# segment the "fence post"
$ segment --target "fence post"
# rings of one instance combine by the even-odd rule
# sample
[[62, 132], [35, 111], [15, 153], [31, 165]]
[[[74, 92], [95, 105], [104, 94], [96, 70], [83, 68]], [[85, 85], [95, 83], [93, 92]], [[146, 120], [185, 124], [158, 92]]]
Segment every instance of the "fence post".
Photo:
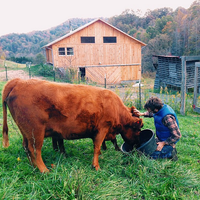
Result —
[[29, 69], [29, 79], [31, 79], [31, 71], [30, 67], [31, 63], [29, 61], [28, 65]]
[[44, 78], [46, 75], [46, 64], [43, 65], [42, 63], [43, 72]]
[[80, 84], [81, 80], [81, 71], [78, 71], [78, 84]]
[[6, 77], [6, 81], [8, 81], [7, 70], [7, 66], [5, 62], [4, 67], [5, 65]]
[[56, 79], [55, 76], [55, 67], [53, 65], [53, 71], [54, 83]]
[[186, 86], [186, 57], [184, 56], [181, 57], [182, 65], [182, 75], [181, 90], [181, 104], [180, 113], [183, 115], [185, 115], [185, 102]]
[[105, 76], [104, 80], [105, 86], [104, 86], [106, 89], [106, 73]]
[[140, 110], [142, 106], [141, 105], [141, 80], [139, 80], [139, 108]]

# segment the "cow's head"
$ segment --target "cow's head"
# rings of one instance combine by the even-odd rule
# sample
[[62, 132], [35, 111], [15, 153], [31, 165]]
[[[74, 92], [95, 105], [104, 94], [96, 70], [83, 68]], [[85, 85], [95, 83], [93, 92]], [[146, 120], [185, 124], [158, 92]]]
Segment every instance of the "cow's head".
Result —
[[121, 134], [123, 139], [124, 139], [124, 141], [130, 145], [132, 145], [136, 147], [136, 148], [139, 147], [140, 143], [140, 135], [141, 129], [143, 126], [143, 120], [138, 117], [139, 116], [134, 116], [133, 112], [131, 112], [132, 114], [132, 120], [123, 127], [124, 131], [123, 129], [123, 134]]

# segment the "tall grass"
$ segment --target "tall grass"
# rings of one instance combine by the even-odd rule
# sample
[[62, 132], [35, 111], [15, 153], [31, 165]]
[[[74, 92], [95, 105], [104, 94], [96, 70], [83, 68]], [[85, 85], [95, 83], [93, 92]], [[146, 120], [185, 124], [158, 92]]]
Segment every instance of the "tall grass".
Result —
[[10, 69], [19, 69], [27, 67], [26, 66], [26, 64], [21, 64], [6, 60], [4, 60], [0, 59], [0, 68], [5, 68], [5, 66]]
[[[121, 94], [117, 88], [115, 91], [118, 95], [123, 96], [122, 99], [125, 105], [130, 106], [134, 105], [138, 108], [142, 109], [142, 108], [145, 103], [151, 96], [155, 96], [160, 98], [163, 102], [164, 103], [169, 105], [174, 109], [176, 113], [180, 113], [181, 103], [181, 95], [180, 91], [169, 90], [166, 86], [166, 88], [160, 88], [160, 90], [155, 91], [153, 88], [153, 84], [151, 83], [146, 83], [145, 80], [141, 83], [141, 92], [139, 92], [139, 86], [137, 87], [132, 87], [132, 85], [129, 85], [125, 90], [124, 95]], [[188, 93], [186, 94], [185, 95], [185, 116], [189, 113], [194, 113], [193, 110], [193, 93]], [[197, 100], [198, 106], [200, 101], [200, 96], [198, 96]]]
[[[0, 199], [58, 199], [91, 199], [102, 200], [106, 199], [110, 200], [141, 199], [151, 200], [158, 199], [174, 199], [191, 200], [200, 198], [200, 137], [199, 133], [200, 121], [200, 115], [188, 112], [187, 116], [178, 115], [182, 137], [177, 146], [179, 160], [175, 162], [168, 160], [151, 160], [143, 155], [139, 155], [136, 150], [132, 154], [126, 155], [120, 152], [115, 151], [113, 145], [108, 140], [107, 144], [108, 150], [103, 152], [99, 157], [99, 162], [101, 170], [95, 171], [91, 166], [93, 155], [93, 144], [91, 139], [85, 139], [70, 141], [65, 141], [65, 146], [67, 154], [66, 158], [58, 152], [53, 151], [50, 137], [45, 139], [42, 150], [42, 156], [45, 163], [51, 171], [47, 174], [41, 174], [38, 169], [34, 169], [29, 163], [25, 153], [22, 147], [22, 136], [15, 124], [10, 114], [8, 112], [8, 119], [10, 146], [6, 149], [0, 145]], [[138, 90], [131, 87], [126, 89], [128, 91], [123, 93], [124, 102], [128, 105], [135, 104], [138, 100]], [[149, 128], [155, 131], [154, 124], [152, 119], [144, 118], [144, 125], [143, 129]], [[171, 104], [171, 106], [175, 105], [175, 99], [166, 96], [170, 94], [158, 94], [164, 99]], [[142, 91], [142, 104], [153, 93], [145, 91]], [[122, 138], [118, 134], [117, 139], [120, 146], [123, 142]], [[0, 111], [0, 123], [2, 126], [2, 108]], [[3, 87], [6, 82], [0, 82], [0, 91]], [[115, 90], [121, 94], [120, 87]], [[2, 142], [2, 134], [0, 134], [0, 142]]]

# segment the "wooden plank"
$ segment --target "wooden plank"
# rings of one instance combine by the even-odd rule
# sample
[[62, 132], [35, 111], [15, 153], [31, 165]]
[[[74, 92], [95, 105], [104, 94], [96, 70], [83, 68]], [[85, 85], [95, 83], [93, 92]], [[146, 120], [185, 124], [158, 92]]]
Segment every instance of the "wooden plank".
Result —
[[198, 90], [197, 92], [198, 86], [198, 72], [200, 68], [200, 62], [196, 62], [195, 65], [195, 72], [194, 87], [194, 91], [193, 106], [193, 110], [196, 112], [200, 113], [200, 108], [198, 107], [197, 106], [197, 96]]
[[182, 66], [182, 74], [181, 89], [181, 104], [180, 113], [183, 115], [185, 115], [185, 102], [186, 86], [186, 58], [184, 55], [182, 58], [181, 56]]
[[[197, 85], [198, 77], [198, 63], [195, 63], [195, 74], [194, 87], [194, 95], [193, 104], [196, 108], [197, 98], [197, 87], [198, 83]], [[200, 63], [199, 64], [200, 66]]]
[[200, 56], [184, 56], [186, 61], [191, 61], [200, 60]]
[[97, 67], [113, 67], [117, 66], [118, 67], [131, 66], [139, 66], [142, 64], [140, 63], [135, 63], [131, 64], [118, 64], [104, 65], [100, 65], [86, 66], [82, 66], [86, 68]]
[[200, 108], [199, 107], [195, 107], [194, 110], [195, 112], [200, 113]]

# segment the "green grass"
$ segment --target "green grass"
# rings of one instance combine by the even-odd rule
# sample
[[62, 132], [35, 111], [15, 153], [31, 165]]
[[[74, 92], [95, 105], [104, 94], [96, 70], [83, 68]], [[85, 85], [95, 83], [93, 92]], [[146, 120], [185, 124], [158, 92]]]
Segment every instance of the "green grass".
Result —
[[[107, 200], [143, 199], [147, 200], [162, 199], [184, 199], [182, 200], [200, 199], [200, 137], [199, 133], [200, 121], [200, 115], [187, 113], [187, 116], [178, 115], [182, 137], [177, 146], [179, 160], [175, 162], [168, 160], [151, 160], [144, 156], [139, 156], [136, 151], [129, 155], [124, 155], [123, 153], [115, 151], [111, 142], [106, 142], [108, 149], [99, 156], [99, 163], [102, 170], [96, 171], [91, 167], [93, 155], [93, 144], [91, 139], [85, 139], [70, 141], [65, 141], [65, 145], [67, 156], [66, 158], [58, 152], [53, 151], [50, 137], [46, 138], [43, 145], [42, 154], [43, 159], [46, 165], [51, 171], [47, 174], [41, 174], [37, 168], [35, 169], [30, 165], [22, 146], [22, 136], [9, 113], [8, 118], [10, 146], [5, 149], [0, 144], [0, 199], [57, 199], [90, 199]], [[144, 118], [144, 125], [143, 129], [149, 128], [155, 131], [153, 119]], [[117, 138], [119, 146], [124, 142], [119, 134]], [[0, 123], [2, 128], [2, 108], [0, 111]], [[6, 82], [0, 82], [0, 91], [5, 83]], [[2, 134], [0, 134], [0, 143], [2, 143]]]
[[9, 69], [13, 69], [12, 70], [14, 69], [17, 70], [18, 69], [22, 69], [26, 67], [26, 64], [18, 64], [18, 63], [6, 60], [7, 61], [0, 59], [0, 70], [3, 71], [5, 70], [5, 65], [6, 63], [6, 67]]

